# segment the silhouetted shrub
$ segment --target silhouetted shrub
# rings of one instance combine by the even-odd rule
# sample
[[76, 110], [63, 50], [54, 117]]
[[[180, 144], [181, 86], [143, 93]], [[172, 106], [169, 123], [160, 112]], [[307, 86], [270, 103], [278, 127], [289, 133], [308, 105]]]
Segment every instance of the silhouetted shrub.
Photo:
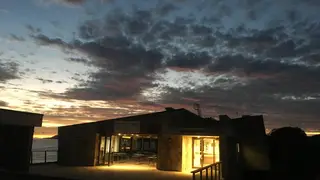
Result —
[[307, 154], [309, 150], [308, 143], [308, 138], [306, 134], [302, 129], [295, 127], [285, 127], [273, 130], [269, 135], [270, 149], [270, 153], [271, 167], [273, 172], [279, 176], [284, 177], [294, 177], [296, 178], [301, 177], [305, 177], [308, 173], [308, 159]]

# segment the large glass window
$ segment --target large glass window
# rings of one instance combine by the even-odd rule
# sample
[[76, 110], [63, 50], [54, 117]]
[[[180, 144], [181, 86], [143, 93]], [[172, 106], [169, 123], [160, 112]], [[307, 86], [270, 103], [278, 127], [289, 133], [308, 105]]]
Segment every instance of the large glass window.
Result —
[[157, 151], [157, 139], [151, 139], [150, 146], [150, 150], [153, 151]]
[[193, 147], [192, 152], [193, 150], [193, 164], [192, 162], [193, 168], [196, 168], [206, 166], [216, 162], [219, 161], [219, 140], [212, 137], [193, 137], [192, 141]]
[[130, 151], [131, 149], [131, 137], [126, 136], [122, 136], [120, 139], [120, 151], [123, 152]]
[[132, 136], [121, 136], [120, 139], [119, 150], [120, 152], [133, 151], [147, 151], [156, 152], [157, 150], [157, 139], [153, 138], [148, 138]]

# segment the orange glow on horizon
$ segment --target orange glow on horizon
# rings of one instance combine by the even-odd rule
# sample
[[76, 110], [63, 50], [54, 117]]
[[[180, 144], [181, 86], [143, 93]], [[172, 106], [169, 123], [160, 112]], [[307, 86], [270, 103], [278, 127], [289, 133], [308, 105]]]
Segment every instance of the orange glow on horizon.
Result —
[[[308, 135], [307, 136], [319, 135], [320, 133], [320, 131], [306, 131], [304, 132]], [[268, 134], [273, 130], [268, 129], [266, 129], [266, 133]]]
[[314, 131], [310, 132], [306, 132], [307, 135], [310, 136], [315, 135], [319, 135], [320, 133], [320, 131]]

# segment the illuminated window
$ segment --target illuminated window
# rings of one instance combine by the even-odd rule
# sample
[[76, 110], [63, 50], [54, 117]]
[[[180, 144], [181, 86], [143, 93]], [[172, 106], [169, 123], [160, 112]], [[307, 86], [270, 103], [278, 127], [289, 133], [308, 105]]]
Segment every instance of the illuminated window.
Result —
[[130, 137], [122, 136], [120, 139], [120, 148], [119, 148], [121, 152], [123, 152], [130, 151], [131, 149], [131, 139]]

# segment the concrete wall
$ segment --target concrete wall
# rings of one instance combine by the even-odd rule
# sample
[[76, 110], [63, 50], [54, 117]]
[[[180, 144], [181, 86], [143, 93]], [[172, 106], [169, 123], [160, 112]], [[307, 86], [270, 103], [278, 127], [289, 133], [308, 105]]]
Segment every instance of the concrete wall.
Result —
[[265, 129], [263, 120], [263, 116], [246, 116], [239, 119], [233, 120], [236, 127], [235, 132], [236, 130], [236, 136], [239, 140], [240, 144], [241, 153], [243, 160], [243, 165], [245, 170], [253, 171], [258, 171], [269, 170], [270, 166], [269, 159], [269, 152], [268, 148], [267, 137], [265, 133]]
[[158, 138], [158, 151], [157, 168], [158, 170], [175, 171], [182, 171], [182, 136], [176, 135], [159, 135]]
[[223, 135], [219, 137], [220, 143], [220, 160], [222, 163], [222, 174], [224, 179], [227, 180], [237, 180], [240, 174], [242, 168], [241, 165], [239, 154], [237, 150], [237, 143], [236, 139], [229, 136]]
[[95, 162], [95, 149], [96, 143], [97, 123], [89, 123], [91, 124], [73, 125], [75, 126], [59, 127], [58, 132], [59, 137], [58, 142], [58, 164], [68, 166], [93, 166]]
[[25, 126], [5, 125], [0, 125], [0, 168], [15, 171], [25, 171], [25, 172], [29, 170], [31, 150], [32, 146], [32, 142], [34, 127]]
[[[224, 133], [220, 140], [221, 146], [221, 158], [223, 169], [224, 178], [227, 180], [239, 179], [241, 174], [245, 172], [252, 171], [265, 171], [269, 169], [269, 163], [268, 150], [267, 137], [265, 133], [265, 129], [263, 120], [263, 116], [246, 116], [239, 118], [231, 119], [227, 116], [219, 116], [220, 120], [222, 124], [222, 130]], [[237, 150], [237, 146], [239, 146], [239, 151]]]

